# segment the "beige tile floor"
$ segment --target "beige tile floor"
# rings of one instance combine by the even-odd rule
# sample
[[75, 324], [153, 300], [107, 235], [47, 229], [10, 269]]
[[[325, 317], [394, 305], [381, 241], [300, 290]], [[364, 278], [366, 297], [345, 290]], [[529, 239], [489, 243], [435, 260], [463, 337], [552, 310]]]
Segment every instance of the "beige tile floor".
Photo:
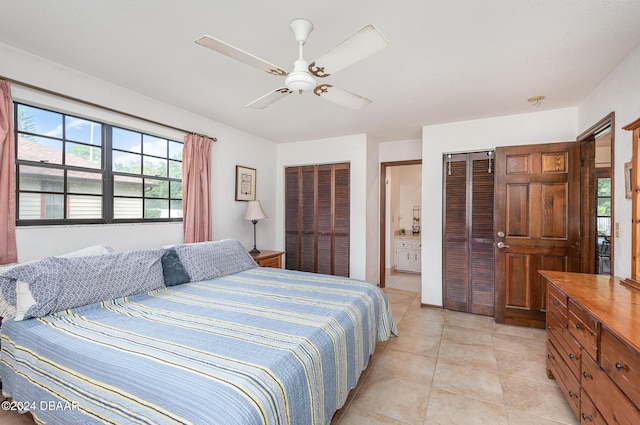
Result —
[[[393, 274], [386, 277], [386, 290], [398, 327], [399, 337], [378, 345], [369, 366], [350, 395], [346, 405], [333, 418], [331, 425], [544, 425], [578, 424], [555, 381], [547, 379], [545, 365], [545, 333], [541, 330], [495, 324], [492, 318], [420, 306], [420, 277], [416, 275]], [[32, 421], [23, 415], [0, 410], [0, 425], [33, 425]]]
[[420, 304], [420, 276], [404, 274], [392, 274], [386, 277], [386, 290], [398, 327], [399, 337], [379, 344], [369, 366], [350, 395], [346, 405], [333, 418], [331, 425], [544, 425], [579, 424], [555, 381], [547, 379], [545, 363], [545, 331], [497, 324], [493, 318], [433, 308], [422, 308]]

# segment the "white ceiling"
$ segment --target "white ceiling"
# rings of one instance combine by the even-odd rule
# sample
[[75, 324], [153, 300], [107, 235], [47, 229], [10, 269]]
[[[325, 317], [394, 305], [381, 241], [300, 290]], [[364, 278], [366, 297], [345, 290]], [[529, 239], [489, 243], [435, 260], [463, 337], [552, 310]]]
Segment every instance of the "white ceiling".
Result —
[[[273, 1], [257, 0], [66, 0], [62, 1], [0, 0], [0, 41], [206, 117], [276, 142], [289, 142], [368, 132], [380, 140], [420, 139], [422, 125], [449, 122], [575, 106], [640, 43], [640, 0], [565, 0], [332, 0], [318, 1], [284, 0]], [[297, 46], [288, 25], [297, 16], [311, 20], [315, 27], [305, 47], [305, 58], [310, 62], [368, 23], [374, 23], [390, 42], [389, 47], [329, 77], [326, 82], [374, 100], [363, 110], [349, 110], [309, 94], [293, 94], [263, 110], [245, 109], [244, 105], [283, 85], [282, 80], [193, 43], [200, 35], [209, 34], [290, 71], [297, 56]], [[535, 108], [526, 99], [537, 94], [547, 98]]]

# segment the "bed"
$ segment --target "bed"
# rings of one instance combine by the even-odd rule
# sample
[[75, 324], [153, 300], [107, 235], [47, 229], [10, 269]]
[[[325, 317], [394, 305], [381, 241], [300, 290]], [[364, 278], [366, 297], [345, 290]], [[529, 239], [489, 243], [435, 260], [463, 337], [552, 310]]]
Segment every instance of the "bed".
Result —
[[[71, 280], [79, 279], [83, 284], [126, 260], [115, 254], [46, 263], [46, 269], [60, 276], [56, 296], [35, 294], [23, 320], [4, 320], [1, 331], [0, 373], [4, 396], [12, 398], [14, 408], [31, 412], [36, 423], [63, 424], [111, 423], [116, 424], [329, 424], [335, 411], [343, 405], [378, 343], [396, 334], [396, 327], [386, 295], [376, 286], [359, 280], [256, 266], [238, 242], [231, 241], [220, 256], [220, 243], [201, 244], [194, 255], [194, 245], [187, 246], [174, 257], [189, 277], [188, 282], [171, 282], [166, 270], [176, 268], [164, 262], [162, 286], [142, 292], [65, 309], [69, 293], [85, 302], [78, 289], [65, 290]], [[115, 262], [98, 269], [68, 270], [70, 265], [103, 263], [103, 257], [115, 257]], [[14, 302], [23, 310], [9, 289], [12, 279], [4, 274], [5, 283], [1, 290], [9, 303]], [[51, 285], [29, 276], [31, 292], [39, 287], [51, 292]], [[145, 280], [150, 273], [144, 262], [133, 261]], [[138, 280], [125, 266], [125, 280]]]

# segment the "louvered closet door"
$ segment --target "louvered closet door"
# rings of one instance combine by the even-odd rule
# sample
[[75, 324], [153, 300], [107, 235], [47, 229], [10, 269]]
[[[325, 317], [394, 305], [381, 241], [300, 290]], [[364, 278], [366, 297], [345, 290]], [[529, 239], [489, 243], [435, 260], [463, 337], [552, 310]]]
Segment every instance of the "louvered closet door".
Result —
[[333, 189], [334, 187], [332, 166], [323, 165], [317, 167], [317, 180], [318, 178], [317, 190], [317, 273], [332, 274], [332, 260], [333, 254], [332, 241], [333, 237], [332, 233], [333, 223]]
[[489, 161], [485, 153], [480, 153], [471, 158], [473, 172], [471, 186], [471, 228], [470, 251], [470, 279], [471, 301], [470, 309], [471, 313], [493, 316], [495, 311], [494, 270], [495, 263], [494, 250], [494, 211], [493, 207], [494, 195], [494, 183], [493, 164], [491, 164], [491, 174], [489, 170]]
[[492, 316], [494, 315], [494, 270], [493, 219], [494, 173], [489, 171], [489, 159], [485, 152], [473, 154], [456, 154], [449, 158], [445, 155], [444, 168], [444, 247], [443, 266], [444, 306], [448, 309]]
[[467, 311], [469, 271], [468, 266], [469, 261], [467, 215], [467, 163], [466, 156], [461, 161], [458, 154], [445, 162], [445, 174], [444, 225], [444, 264], [443, 268], [444, 288], [444, 308], [459, 311]]
[[350, 220], [350, 171], [349, 164], [339, 164], [334, 166], [334, 223], [333, 227], [334, 235], [333, 245], [334, 269], [332, 274], [340, 276], [349, 276], [349, 260]]
[[298, 167], [290, 167], [285, 170], [286, 180], [286, 245], [287, 249], [286, 264], [287, 269], [297, 270], [345, 276], [349, 276], [349, 242], [350, 178], [349, 163]]
[[301, 175], [301, 189], [300, 193], [301, 201], [300, 209], [301, 217], [301, 228], [299, 229], [301, 242], [299, 253], [301, 263], [298, 270], [308, 272], [315, 272], [316, 250], [315, 240], [316, 226], [315, 206], [316, 196], [316, 176], [314, 167], [301, 167], [300, 173]]
[[301, 244], [301, 234], [299, 230], [301, 228], [300, 195], [302, 187], [300, 183], [300, 173], [298, 167], [294, 167], [285, 169], [285, 245], [286, 253], [285, 268], [298, 270], [300, 262], [299, 248]]

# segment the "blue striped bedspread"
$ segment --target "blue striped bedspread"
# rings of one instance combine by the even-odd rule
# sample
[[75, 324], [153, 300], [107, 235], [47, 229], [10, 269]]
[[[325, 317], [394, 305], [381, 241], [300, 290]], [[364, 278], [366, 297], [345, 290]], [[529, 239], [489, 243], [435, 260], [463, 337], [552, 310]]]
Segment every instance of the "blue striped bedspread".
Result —
[[57, 424], [257, 424], [324, 425], [330, 423], [333, 413], [343, 405], [378, 343], [396, 334], [396, 327], [387, 298], [379, 288], [367, 282], [338, 277], [259, 267], [206, 281], [189, 283], [134, 296], [68, 310], [38, 319], [3, 322], [0, 367], [4, 393], [18, 405], [30, 410], [38, 423]]

